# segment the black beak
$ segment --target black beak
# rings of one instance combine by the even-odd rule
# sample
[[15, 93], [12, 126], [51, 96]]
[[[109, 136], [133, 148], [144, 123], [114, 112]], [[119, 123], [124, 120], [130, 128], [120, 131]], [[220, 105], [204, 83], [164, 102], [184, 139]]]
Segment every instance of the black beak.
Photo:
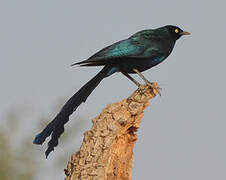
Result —
[[191, 33], [183, 31], [183, 32], [180, 33], [180, 35], [190, 35]]

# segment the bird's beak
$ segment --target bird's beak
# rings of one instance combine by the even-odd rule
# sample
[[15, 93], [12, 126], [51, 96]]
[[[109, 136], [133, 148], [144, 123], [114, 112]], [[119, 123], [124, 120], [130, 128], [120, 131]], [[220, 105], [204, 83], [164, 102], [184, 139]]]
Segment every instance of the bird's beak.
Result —
[[190, 35], [191, 33], [183, 31], [183, 32], [180, 33], [180, 35]]

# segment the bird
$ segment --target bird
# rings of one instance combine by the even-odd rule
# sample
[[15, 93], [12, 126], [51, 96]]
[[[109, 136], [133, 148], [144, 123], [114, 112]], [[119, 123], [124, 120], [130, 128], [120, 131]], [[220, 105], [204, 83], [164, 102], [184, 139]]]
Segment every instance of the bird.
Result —
[[58, 145], [58, 141], [61, 135], [64, 131], [64, 125], [69, 121], [69, 117], [78, 107], [82, 102], [85, 102], [88, 97], [104, 78], [108, 77], [114, 73], [119, 72], [132, 81], [135, 85], [139, 87], [140, 83], [128, 74], [138, 74], [143, 80], [146, 84], [153, 88], [152, 83], [143, 76], [141, 72], [145, 71], [157, 65], [165, 60], [171, 53], [177, 40], [186, 35], [190, 35], [190, 33], [183, 30], [177, 26], [173, 25], [168, 25], [154, 29], [146, 29], [138, 32], [134, 34], [126, 39], [119, 41], [113, 44], [102, 49], [87, 59], [73, 64], [71, 66], [77, 65], [82, 66], [103, 66], [102, 70], [83, 86], [64, 104], [62, 108], [53, 120], [46, 126], [42, 132], [35, 136], [33, 143], [42, 145], [48, 136], [52, 136], [48, 143], [48, 147], [45, 153], [46, 159], [50, 152]]

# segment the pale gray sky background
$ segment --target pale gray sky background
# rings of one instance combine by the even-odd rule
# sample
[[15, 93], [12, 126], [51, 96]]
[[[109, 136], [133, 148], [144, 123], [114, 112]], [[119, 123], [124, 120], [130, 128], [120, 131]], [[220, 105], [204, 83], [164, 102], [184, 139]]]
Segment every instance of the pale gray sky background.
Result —
[[[9, 1], [0, 0], [0, 7], [0, 81], [1, 85], [0, 102], [0, 110], [1, 126], [4, 126], [4, 117], [8, 111], [21, 105], [32, 107], [35, 114], [47, 115], [49, 122], [55, 114], [50, 113], [60, 98], [69, 98], [83, 85], [98, 72], [100, 68], [71, 68], [70, 64], [87, 58], [100, 49], [115, 42], [125, 38], [138, 31], [150, 28], [155, 28], [169, 24], [174, 24], [179, 26], [183, 29], [192, 33], [192, 35], [181, 38], [176, 44], [173, 52], [166, 61], [154, 68], [143, 73], [149, 80], [158, 82], [162, 88], [162, 97], [156, 97], [147, 109], [138, 133], [138, 140], [134, 150], [135, 156], [133, 174], [133, 179], [168, 180], [201, 180], [226, 179], [226, 138], [225, 97], [226, 87], [225, 83], [226, 51], [225, 47], [226, 37], [225, 9], [226, 5], [226, 0], [207, 1], [203, 0], [198, 0], [181, 1], [177, 0], [163, 1], [154, 1], [150, 0], [142, 1], [121, 0], [108, 1], [100, 0], [94, 1], [70, 0], [66, 1], [58, 0], [53, 1], [49, 0], [29, 1], [31, 0]], [[75, 137], [68, 137], [73, 144], [80, 144], [83, 137], [82, 132], [89, 129], [91, 125], [91, 119], [97, 115], [107, 104], [119, 101], [129, 96], [137, 87], [120, 74], [114, 74], [113, 76], [105, 79], [73, 116], [75, 121], [84, 116], [86, 127]], [[33, 146], [40, 150], [40, 161], [46, 171], [37, 174], [37, 179], [64, 179], [63, 169], [54, 169], [52, 163], [59, 152], [67, 153], [70, 160], [70, 154], [65, 147], [60, 146], [51, 154], [49, 159], [45, 161], [43, 153], [46, 147]], [[33, 119], [29, 117], [26, 121], [26, 131], [33, 131], [34, 135], [39, 131], [35, 117]], [[67, 132], [71, 127], [69, 123], [66, 127]]]

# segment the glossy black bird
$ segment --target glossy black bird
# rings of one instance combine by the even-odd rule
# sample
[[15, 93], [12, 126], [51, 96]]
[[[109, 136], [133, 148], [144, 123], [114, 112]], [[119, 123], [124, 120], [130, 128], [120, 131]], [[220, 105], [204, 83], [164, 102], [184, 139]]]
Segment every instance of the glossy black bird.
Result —
[[61, 110], [53, 120], [46, 127], [43, 131], [36, 136], [33, 142], [35, 144], [42, 144], [47, 137], [51, 135], [51, 139], [48, 143], [48, 148], [45, 153], [47, 157], [52, 150], [58, 145], [58, 140], [60, 136], [64, 131], [64, 126], [68, 121], [70, 116], [77, 108], [81, 103], [86, 101], [87, 98], [96, 87], [100, 83], [102, 79], [111, 75], [116, 72], [120, 72], [132, 81], [138, 86], [140, 86], [140, 84], [128, 74], [132, 73], [136, 73], [147, 83], [151, 86], [152, 85], [140, 72], [144, 71], [153, 67], [162, 62], [169, 56], [173, 49], [176, 41], [183, 35], [189, 35], [190, 33], [184, 31], [178, 27], [172, 25], [168, 25], [155, 29], [150, 29], [141, 31], [136, 33], [127, 39], [119, 41], [101, 50], [86, 60], [74, 64], [72, 65], [89, 66], [104, 66], [102, 70], [94, 77], [75, 93], [66, 103]]

